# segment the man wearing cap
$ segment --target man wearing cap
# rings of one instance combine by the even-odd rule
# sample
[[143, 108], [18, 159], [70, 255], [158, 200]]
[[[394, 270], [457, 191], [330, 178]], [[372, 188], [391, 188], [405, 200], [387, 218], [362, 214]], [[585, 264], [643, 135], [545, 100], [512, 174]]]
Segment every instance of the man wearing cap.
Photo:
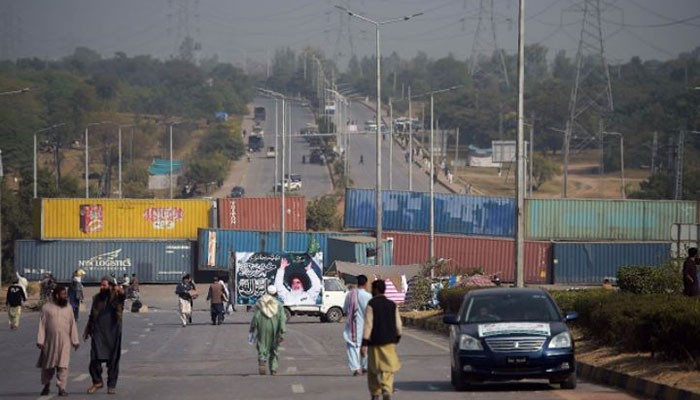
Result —
[[74, 315], [75, 321], [78, 321], [79, 317], [79, 309], [84, 297], [83, 294], [83, 290], [82, 277], [85, 273], [85, 271], [81, 269], [77, 269], [74, 273], [71, 283], [68, 289], [68, 293], [69, 299]]
[[191, 282], [190, 275], [186, 274], [182, 279], [181, 283], [177, 285], [175, 292], [178, 297], [178, 308], [183, 328], [189, 323], [192, 324], [192, 316], [193, 300], [197, 294], [195, 285]]
[[260, 375], [265, 375], [267, 370], [266, 364], [269, 362], [269, 368], [271, 375], [276, 375], [279, 362], [279, 355], [278, 351], [280, 343], [284, 340], [282, 335], [286, 332], [286, 319], [284, 308], [276, 298], [277, 290], [274, 285], [270, 285], [263, 296], [256, 302], [256, 310], [253, 316], [249, 330], [255, 337], [257, 341], [258, 361], [258, 371]]

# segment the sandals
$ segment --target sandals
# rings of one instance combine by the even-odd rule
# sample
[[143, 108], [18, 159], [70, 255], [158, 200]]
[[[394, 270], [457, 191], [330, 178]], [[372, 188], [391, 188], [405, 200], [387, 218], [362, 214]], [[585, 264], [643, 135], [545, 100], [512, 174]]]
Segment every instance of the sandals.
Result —
[[98, 384], [93, 383], [92, 386], [89, 387], [87, 391], [88, 394], [93, 394], [99, 390], [100, 389], [104, 387], [104, 384], [102, 383], [96, 383]]

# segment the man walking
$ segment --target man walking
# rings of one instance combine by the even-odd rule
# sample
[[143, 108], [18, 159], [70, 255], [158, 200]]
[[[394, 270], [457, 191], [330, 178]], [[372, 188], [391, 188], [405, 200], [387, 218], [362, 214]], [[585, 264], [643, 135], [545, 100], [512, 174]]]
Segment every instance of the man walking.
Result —
[[348, 365], [354, 376], [360, 375], [367, 370], [367, 358], [360, 355], [360, 349], [362, 341], [365, 313], [366, 306], [372, 297], [370, 293], [366, 291], [366, 286], [368, 279], [364, 274], [357, 276], [357, 288], [350, 291], [346, 296], [344, 304], [344, 310], [347, 317], [343, 334], [346, 344], [346, 349], [348, 360]]
[[212, 321], [212, 325], [220, 325], [223, 323], [224, 315], [224, 301], [228, 299], [226, 299], [226, 294], [223, 287], [219, 281], [218, 276], [215, 276], [212, 283], [209, 288], [207, 298], [210, 302], [211, 317]]
[[121, 352], [122, 326], [122, 318], [125, 299], [125, 295], [121, 287], [108, 276], [101, 279], [99, 292], [93, 296], [92, 304], [88, 322], [83, 335], [85, 340], [91, 336], [91, 359], [89, 367], [92, 383], [87, 393], [92, 394], [103, 387], [102, 368], [102, 363], [106, 363], [108, 371], [107, 385], [109, 394], [116, 394], [116, 386], [118, 378]]
[[396, 345], [400, 341], [402, 326], [398, 309], [395, 303], [385, 297], [386, 284], [382, 279], [372, 282], [372, 292], [373, 298], [369, 301], [365, 313], [365, 320], [361, 354], [365, 355], [369, 352], [368, 369], [368, 385], [372, 400], [379, 400], [381, 395], [384, 400], [390, 400], [393, 392], [394, 375], [401, 367], [396, 350]]
[[27, 300], [24, 289], [18, 284], [19, 280], [15, 278], [12, 285], [9, 285], [6, 296], [6, 303], [8, 311], [10, 329], [14, 330], [19, 328], [23, 302]]
[[283, 339], [283, 335], [286, 330], [286, 318], [283, 306], [279, 302], [276, 297], [277, 291], [275, 285], [269, 285], [265, 294], [261, 296], [256, 305], [256, 310], [252, 319], [249, 332], [256, 338], [258, 355], [258, 371], [260, 375], [265, 375], [267, 370], [266, 365], [269, 361], [269, 368], [271, 375], [276, 375], [279, 363], [279, 346]]
[[690, 297], [694, 297], [700, 295], [700, 287], [698, 283], [697, 274], [698, 249], [694, 247], [688, 248], [688, 256], [683, 265], [683, 274], [684, 294]]
[[177, 285], [175, 292], [178, 296], [178, 308], [182, 326], [185, 327], [188, 323], [192, 324], [192, 314], [193, 300], [197, 295], [195, 285], [191, 282], [189, 273], [183, 276], [181, 283]]
[[85, 273], [85, 270], [79, 269], [74, 272], [72, 280], [68, 292], [70, 302], [74, 315], [75, 320], [78, 321], [79, 317], [79, 309], [84, 297], [83, 292], [84, 287], [82, 283], [82, 277]]
[[70, 361], [70, 349], [71, 345], [77, 350], [79, 346], [79, 338], [76, 323], [73, 317], [73, 313], [68, 304], [67, 288], [59, 285], [53, 292], [51, 301], [46, 303], [41, 310], [37, 339], [37, 346], [41, 352], [36, 366], [41, 369], [41, 381], [43, 388], [40, 395], [45, 396], [49, 394], [51, 381], [55, 373], [57, 378], [58, 396], [67, 396], [66, 386], [68, 377], [68, 369]]

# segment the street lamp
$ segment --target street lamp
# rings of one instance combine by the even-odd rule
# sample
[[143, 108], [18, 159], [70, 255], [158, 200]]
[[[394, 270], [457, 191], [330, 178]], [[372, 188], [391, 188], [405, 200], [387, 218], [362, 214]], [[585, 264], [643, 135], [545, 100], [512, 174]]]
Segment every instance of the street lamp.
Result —
[[605, 132], [605, 131], [601, 134], [612, 136], [618, 136], [620, 141], [620, 150], [621, 172], [621, 192], [622, 200], [626, 198], [625, 180], [624, 169], [624, 139], [622, 134], [618, 132]]
[[84, 137], [85, 143], [85, 199], [89, 198], [89, 127], [99, 125], [113, 123], [110, 121], [101, 121], [103, 122], [88, 123], [85, 128], [85, 139]]
[[49, 131], [55, 128], [65, 125], [65, 123], [58, 123], [60, 124], [55, 124], [45, 128], [41, 129], [35, 131], [33, 135], [33, 198], [38, 198], [38, 187], [37, 182], [38, 168], [37, 163], [38, 165], [37, 148], [37, 134], [42, 132]]
[[[286, 121], [285, 119], [287, 98], [283, 94], [266, 89], [258, 88], [257, 90], [265, 95], [281, 100], [282, 120], [282, 132], [281, 145], [279, 151], [282, 157], [281, 160], [281, 204], [280, 239], [280, 251], [284, 253], [285, 247], [285, 189], [284, 185], [285, 155], [284, 153], [285, 149], [285, 145], [284, 138], [285, 140]], [[280, 182], [277, 181], [275, 183], [275, 189]], [[291, 183], [291, 175], [290, 177], [290, 185]]]
[[381, 182], [381, 83], [381, 69], [380, 65], [381, 61], [380, 44], [380, 26], [396, 22], [405, 21], [423, 14], [422, 12], [398, 18], [381, 21], [377, 21], [355, 13], [344, 7], [336, 5], [335, 7], [344, 11], [350, 16], [374, 25], [376, 33], [376, 84], [377, 90], [376, 113], [376, 124], [377, 128], [376, 137], [376, 232], [376, 252], [375, 263], [380, 266], [383, 264], [382, 255], [382, 205]]
[[430, 96], [430, 180], [429, 185], [430, 197], [430, 210], [429, 225], [430, 229], [429, 248], [429, 256], [431, 260], [435, 258], [434, 245], [434, 183], [435, 179], [434, 156], [434, 95], [455, 90], [462, 87], [464, 85], [458, 85], [447, 88], [433, 91], [414, 96], [412, 97], [416, 98], [426, 96]]

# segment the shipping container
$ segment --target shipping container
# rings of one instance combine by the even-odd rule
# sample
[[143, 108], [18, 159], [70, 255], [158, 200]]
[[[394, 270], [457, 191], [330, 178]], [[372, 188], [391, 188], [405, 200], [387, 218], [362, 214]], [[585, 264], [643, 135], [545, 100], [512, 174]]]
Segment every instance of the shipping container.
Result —
[[699, 246], [700, 238], [700, 224], [673, 224], [671, 231], [671, 247], [670, 258], [683, 258], [687, 257], [688, 248]]
[[144, 241], [76, 240], [46, 241], [31, 240], [17, 240], [15, 244], [15, 269], [30, 280], [38, 280], [46, 273], [51, 273], [60, 282], [70, 282], [74, 271], [79, 267], [87, 273], [83, 278], [84, 283], [95, 283], [100, 281], [103, 276], [113, 273], [118, 277], [135, 273], [141, 283], [178, 283], [184, 274], [192, 272], [193, 268], [194, 253], [196, 246], [194, 241]]
[[[496, 274], [505, 282], [515, 282], [514, 240], [482, 237], [447, 235], [434, 235], [435, 257], [448, 260], [448, 265], [456, 272], [464, 273], [473, 268], [481, 268], [486, 275]], [[393, 238], [394, 254], [394, 263], [398, 265], [425, 263], [429, 258], [429, 235], [400, 232], [384, 232], [384, 238]], [[547, 242], [538, 242], [526, 241], [525, 245], [524, 266], [524, 278], [526, 283], [533, 284], [546, 284], [552, 282], [551, 271], [551, 244]]]
[[73, 239], [181, 239], [195, 240], [197, 236], [197, 229], [211, 227], [213, 201], [204, 199], [184, 200], [141, 199], [67, 199], [45, 198], [34, 200], [34, 223], [35, 237], [42, 240]]
[[[514, 235], [515, 202], [513, 198], [434, 193], [434, 232], [468, 235], [510, 237]], [[430, 228], [430, 194], [422, 192], [400, 191], [382, 191], [382, 226], [384, 230], [418, 232], [428, 232]], [[344, 224], [345, 228], [372, 230], [376, 229], [376, 192], [372, 189], [346, 189]]]
[[[271, 196], [269, 197], [259, 197], [223, 198], [218, 200], [219, 228], [224, 229], [266, 231], [280, 230], [281, 222], [281, 196]], [[304, 197], [298, 196], [285, 196], [285, 229], [289, 231], [306, 231], [306, 201]]]
[[[343, 237], [334, 237], [328, 238], [327, 244], [328, 254], [324, 256], [327, 265], [332, 265], [335, 260], [370, 265], [375, 265], [376, 263], [376, 238], [368, 236], [347, 236]], [[382, 259], [383, 265], [393, 265], [393, 246], [391, 240], [382, 240]]]
[[553, 247], [553, 270], [554, 284], [601, 284], [605, 278], [616, 278], [617, 271], [623, 266], [631, 265], [642, 266], [658, 266], [669, 259], [670, 242], [663, 242], [554, 242]]
[[[280, 252], [280, 232], [244, 231], [216, 229], [200, 229], [199, 234], [198, 269], [227, 269], [229, 264], [229, 252]], [[324, 254], [324, 270], [330, 267], [325, 258], [328, 253], [327, 241], [331, 237], [357, 236], [362, 234], [343, 232], [285, 232], [285, 252], [306, 253], [310, 248], [315, 247]]]
[[648, 200], [599, 200], [577, 199], [527, 199], [525, 212], [526, 238], [532, 240], [561, 240], [584, 241], [618, 240], [627, 241], [669, 241], [671, 228], [674, 223], [694, 224], [697, 217], [696, 203], [692, 201]]

